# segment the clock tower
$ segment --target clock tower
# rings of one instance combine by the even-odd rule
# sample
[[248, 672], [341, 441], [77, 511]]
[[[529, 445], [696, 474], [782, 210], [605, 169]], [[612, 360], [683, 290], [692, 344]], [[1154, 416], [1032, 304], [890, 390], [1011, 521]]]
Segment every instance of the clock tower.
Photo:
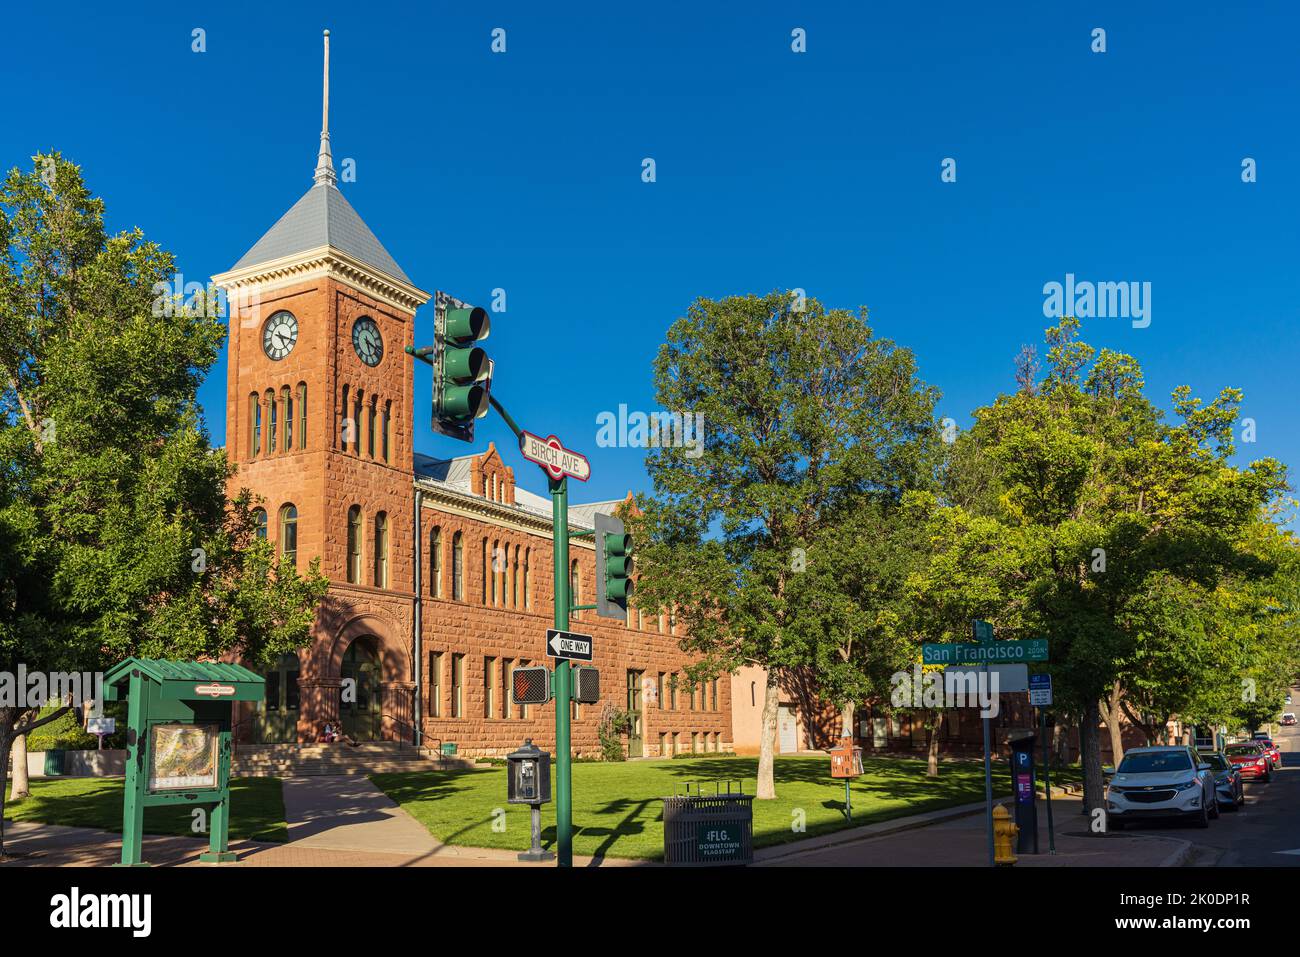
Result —
[[390, 717], [411, 714], [413, 569], [413, 367], [403, 350], [413, 343], [414, 312], [431, 297], [411, 281], [338, 189], [329, 138], [329, 32], [325, 33], [322, 129], [313, 185], [230, 269], [212, 279], [229, 297], [226, 453], [237, 468], [231, 492], [247, 487], [259, 500], [259, 519], [278, 554], [291, 557], [304, 572], [315, 558], [332, 584], [316, 620], [312, 644], [268, 681], [268, 705], [258, 727], [261, 740], [315, 740], [327, 721], [339, 726], [341, 708], [356, 719], [351, 733], [364, 738], [391, 737]]

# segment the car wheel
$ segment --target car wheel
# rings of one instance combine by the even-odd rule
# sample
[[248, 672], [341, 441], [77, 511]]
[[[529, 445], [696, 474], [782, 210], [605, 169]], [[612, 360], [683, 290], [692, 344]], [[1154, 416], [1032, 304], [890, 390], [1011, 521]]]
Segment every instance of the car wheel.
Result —
[[1107, 831], [1123, 831], [1126, 823], [1121, 819], [1111, 816], [1107, 822]]
[[1199, 816], [1196, 817], [1194, 822], [1196, 827], [1204, 829], [1209, 827], [1209, 813], [1203, 801], [1200, 810]]
[[1216, 794], [1211, 800], [1210, 805], [1209, 817], [1216, 820], [1220, 817], [1220, 809]]

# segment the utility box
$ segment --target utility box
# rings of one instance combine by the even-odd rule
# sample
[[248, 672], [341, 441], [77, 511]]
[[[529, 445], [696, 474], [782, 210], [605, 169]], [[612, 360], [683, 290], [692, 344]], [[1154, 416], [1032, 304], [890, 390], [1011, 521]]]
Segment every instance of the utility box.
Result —
[[831, 770], [833, 778], [852, 778], [863, 774], [862, 748], [853, 744], [853, 739], [849, 737], [842, 737], [839, 745], [831, 750]]
[[507, 803], [534, 805], [551, 802], [551, 786], [550, 777], [551, 755], [533, 745], [530, 738], [521, 748], [507, 756], [508, 790]]

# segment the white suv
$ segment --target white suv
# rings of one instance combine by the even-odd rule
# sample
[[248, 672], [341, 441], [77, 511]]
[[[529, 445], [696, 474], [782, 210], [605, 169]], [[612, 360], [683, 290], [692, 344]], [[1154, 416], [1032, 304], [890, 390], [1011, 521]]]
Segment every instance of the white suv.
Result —
[[1213, 771], [1193, 750], [1185, 746], [1136, 747], [1127, 751], [1107, 789], [1107, 830], [1122, 830], [1126, 823], [1142, 818], [1163, 817], [1188, 817], [1201, 827], [1207, 827], [1210, 819], [1219, 817]]

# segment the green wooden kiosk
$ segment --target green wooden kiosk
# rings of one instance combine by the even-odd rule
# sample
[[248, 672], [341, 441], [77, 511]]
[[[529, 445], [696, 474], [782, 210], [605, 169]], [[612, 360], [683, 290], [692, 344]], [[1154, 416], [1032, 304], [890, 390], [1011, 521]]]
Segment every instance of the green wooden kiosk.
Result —
[[126, 774], [124, 792], [122, 860], [118, 866], [149, 866], [140, 858], [144, 808], [176, 804], [207, 809], [210, 848], [199, 859], [209, 863], [234, 862], [236, 855], [228, 849], [233, 701], [262, 701], [265, 692], [264, 677], [242, 666], [217, 662], [159, 660], [132, 657], [120, 663], [104, 676], [104, 699], [128, 701]]

